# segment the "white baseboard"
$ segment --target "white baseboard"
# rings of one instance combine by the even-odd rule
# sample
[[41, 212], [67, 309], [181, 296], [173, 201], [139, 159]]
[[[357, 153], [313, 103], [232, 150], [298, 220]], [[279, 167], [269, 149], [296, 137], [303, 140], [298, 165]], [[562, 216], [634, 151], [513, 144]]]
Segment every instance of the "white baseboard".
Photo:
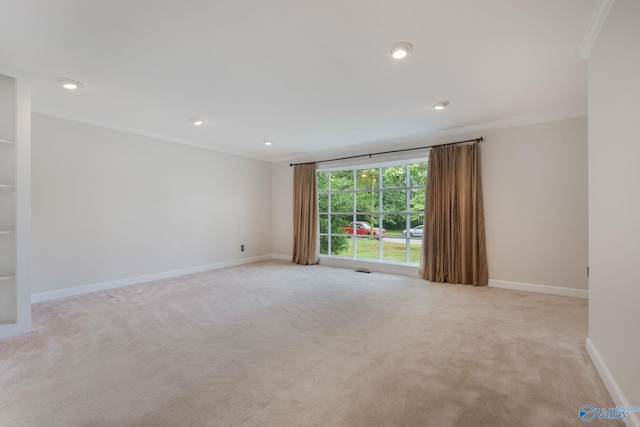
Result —
[[534, 284], [490, 279], [488, 286], [492, 287], [533, 292], [557, 295], [575, 297], [587, 299], [589, 298], [588, 290], [560, 287], [545, 285]]
[[[607, 366], [599, 352], [590, 338], [586, 338], [586, 350], [598, 372], [615, 405], [627, 408], [631, 406], [625, 397]], [[626, 420], [625, 424], [630, 427], [640, 427], [640, 413], [634, 412], [635, 413], [630, 413]]]
[[92, 284], [46, 292], [36, 293], [31, 295], [31, 303], [37, 303], [56, 299], [85, 294], [93, 292], [111, 289], [157, 280], [166, 279], [196, 273], [241, 265], [273, 259], [271, 255], [265, 255], [254, 257], [234, 260], [170, 271], [104, 282]]
[[[211, 264], [164, 272], [92, 284], [46, 292], [31, 294], [31, 302], [36, 303], [98, 291], [105, 290], [147, 282], [235, 266], [274, 259], [284, 261], [291, 261], [291, 255], [272, 254]], [[419, 277], [418, 268], [414, 266], [398, 265], [390, 263], [381, 263], [329, 257], [320, 257], [320, 264], [335, 267], [356, 269], [361, 268], [366, 268], [372, 271], [414, 277]], [[502, 288], [584, 298], [588, 298], [588, 291], [584, 290], [533, 284], [489, 279], [489, 286]]]
[[[371, 262], [335, 257], [326, 257], [320, 257], [320, 265], [324, 265], [333, 267], [354, 269], [361, 268], [366, 268], [372, 271], [391, 274], [395, 274], [413, 277], [419, 277], [419, 268], [416, 266], [402, 265], [390, 263]], [[489, 286], [492, 287], [532, 292], [575, 297], [588, 299], [588, 292], [587, 290], [517, 282], [489, 279]], [[291, 257], [286, 257], [282, 259], [288, 259]]]
[[29, 333], [31, 330], [31, 321], [19, 324], [17, 323], [0, 323], [0, 341], [4, 341], [10, 339]]

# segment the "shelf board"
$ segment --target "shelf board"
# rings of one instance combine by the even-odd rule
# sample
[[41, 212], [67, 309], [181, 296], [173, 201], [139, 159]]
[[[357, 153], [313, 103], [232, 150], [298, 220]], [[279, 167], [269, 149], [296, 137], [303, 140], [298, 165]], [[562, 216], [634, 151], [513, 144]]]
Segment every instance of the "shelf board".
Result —
[[8, 235], [15, 234], [15, 231], [13, 230], [0, 230], [0, 235]]
[[5, 276], [0, 276], [0, 281], [13, 279], [17, 276], [13, 275], [9, 275]]
[[15, 142], [10, 140], [8, 140], [0, 139], [0, 144], [15, 145]]
[[0, 184], [0, 189], [14, 189], [15, 187], [14, 185], [6, 184]]

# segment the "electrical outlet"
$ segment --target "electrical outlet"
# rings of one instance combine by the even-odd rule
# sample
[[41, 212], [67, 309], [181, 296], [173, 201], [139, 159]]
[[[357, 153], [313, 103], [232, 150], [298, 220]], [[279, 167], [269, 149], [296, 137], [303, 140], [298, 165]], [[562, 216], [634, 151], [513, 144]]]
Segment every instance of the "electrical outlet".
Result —
[[245, 244], [241, 245], [241, 251], [244, 251], [245, 249], [245, 245], [243, 245]]

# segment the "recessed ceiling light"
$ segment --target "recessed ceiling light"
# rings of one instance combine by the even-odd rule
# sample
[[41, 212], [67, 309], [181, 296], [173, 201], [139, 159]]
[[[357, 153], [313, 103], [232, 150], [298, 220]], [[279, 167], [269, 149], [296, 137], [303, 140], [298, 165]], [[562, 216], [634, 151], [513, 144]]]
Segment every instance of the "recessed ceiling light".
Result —
[[194, 126], [199, 126], [203, 124], [204, 122], [203, 120], [199, 119], [191, 119], [191, 123], [192, 122]]
[[268, 146], [271, 146], [273, 142], [271, 141], [264, 141], [264, 144]]
[[64, 78], [58, 78], [57, 80], [65, 89], [72, 90], [78, 89], [84, 87], [82, 86], [84, 85], [79, 82], [70, 79]]
[[437, 110], [442, 110], [446, 108], [449, 104], [449, 102], [448, 101], [444, 101], [433, 105], [433, 108]]
[[391, 46], [390, 55], [395, 59], [402, 59], [406, 57], [413, 49], [413, 44], [406, 42], [399, 42]]

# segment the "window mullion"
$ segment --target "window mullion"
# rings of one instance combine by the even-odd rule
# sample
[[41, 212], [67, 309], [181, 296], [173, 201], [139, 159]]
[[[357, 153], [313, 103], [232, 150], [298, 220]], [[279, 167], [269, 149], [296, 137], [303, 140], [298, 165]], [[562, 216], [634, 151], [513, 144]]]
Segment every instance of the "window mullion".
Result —
[[411, 247], [411, 240], [410, 231], [411, 225], [410, 216], [411, 208], [410, 210], [411, 191], [412, 183], [410, 180], [411, 175], [410, 172], [411, 165], [409, 161], [407, 161], [406, 166], [406, 184], [408, 188], [406, 192], [406, 205], [405, 209], [407, 213], [405, 215], [405, 227], [406, 233], [405, 240], [405, 244], [406, 262], [409, 263], [410, 261]]
[[328, 183], [327, 188], [328, 186], [328, 192], [327, 201], [328, 205], [327, 210], [328, 219], [327, 224], [328, 224], [327, 235], [328, 242], [327, 246], [328, 250], [328, 255], [331, 256], [332, 254], [332, 220], [331, 222], [332, 213], [331, 209], [332, 205], [331, 201], [332, 197], [332, 177], [333, 171], [329, 171]]
[[353, 249], [352, 252], [352, 258], [357, 260], [357, 231], [356, 227], [357, 211], [357, 202], [356, 198], [357, 192], [356, 193], [357, 183], [357, 169], [354, 168], [352, 172], [353, 180], [353, 209], [352, 222], [353, 220], [352, 237], [351, 235]]
[[379, 251], [379, 260], [383, 260], [383, 241], [384, 237], [383, 232], [384, 226], [384, 222], [382, 214], [383, 208], [383, 195], [382, 190], [383, 186], [382, 175], [382, 169], [380, 166], [378, 169], [378, 194], [379, 198], [378, 211], [378, 225], [379, 231], [378, 235]]

